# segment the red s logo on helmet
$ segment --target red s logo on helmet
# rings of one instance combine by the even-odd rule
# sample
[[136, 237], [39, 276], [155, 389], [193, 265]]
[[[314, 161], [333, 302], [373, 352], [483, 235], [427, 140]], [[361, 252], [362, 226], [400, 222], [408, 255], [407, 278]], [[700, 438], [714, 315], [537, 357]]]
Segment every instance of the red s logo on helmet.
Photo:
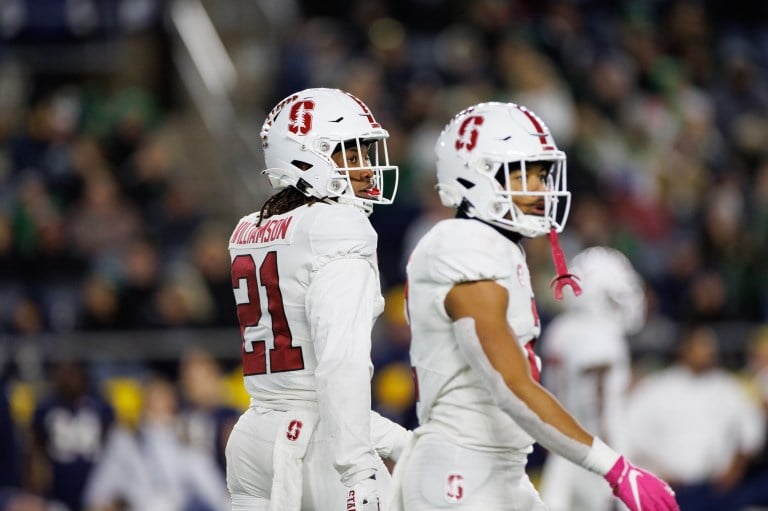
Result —
[[470, 116], [463, 121], [458, 132], [458, 137], [455, 143], [455, 148], [458, 150], [465, 149], [469, 151], [473, 150], [476, 146], [479, 133], [476, 126], [481, 126], [485, 119], [481, 116]]
[[306, 135], [311, 130], [313, 118], [311, 113], [316, 104], [311, 100], [303, 100], [292, 105], [289, 116], [288, 130], [293, 133], [299, 135]]

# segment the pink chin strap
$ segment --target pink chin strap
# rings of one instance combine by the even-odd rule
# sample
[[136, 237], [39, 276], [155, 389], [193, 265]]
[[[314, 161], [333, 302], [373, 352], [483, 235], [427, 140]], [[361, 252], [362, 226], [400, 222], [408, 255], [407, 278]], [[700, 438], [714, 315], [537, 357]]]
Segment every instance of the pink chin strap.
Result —
[[550, 283], [550, 287], [554, 287], [554, 295], [556, 300], [562, 300], [563, 296], [563, 288], [567, 285], [571, 287], [574, 295], [578, 296], [583, 292], [578, 283], [579, 277], [568, 272], [567, 266], [563, 252], [559, 244], [558, 234], [552, 227], [547, 235], [551, 246], [552, 256], [557, 274]]

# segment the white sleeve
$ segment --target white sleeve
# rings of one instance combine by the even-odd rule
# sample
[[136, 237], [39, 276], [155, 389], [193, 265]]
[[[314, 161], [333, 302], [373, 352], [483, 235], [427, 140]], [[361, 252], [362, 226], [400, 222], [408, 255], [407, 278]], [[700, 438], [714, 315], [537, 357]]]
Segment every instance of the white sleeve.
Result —
[[350, 486], [375, 473], [378, 459], [372, 444], [370, 417], [371, 404], [370, 381], [372, 367], [370, 358], [371, 342], [371, 320], [379, 285], [377, 273], [367, 259], [359, 257], [342, 257], [326, 263], [315, 275], [309, 287], [306, 300], [308, 318], [317, 358], [316, 379], [320, 421], [325, 423], [332, 436], [333, 462], [345, 485]]
[[376, 450], [380, 457], [385, 458], [389, 458], [396, 463], [409, 440], [412, 433], [400, 425], [382, 416], [375, 411], [371, 411], [371, 432], [372, 440]]
[[618, 458], [618, 454], [600, 441], [597, 437], [593, 437], [593, 445], [586, 445], [568, 436], [550, 424], [541, 419], [527, 404], [509, 389], [500, 373], [494, 368], [486, 356], [476, 332], [474, 318], [466, 317], [453, 322], [453, 329], [459, 348], [470, 366], [481, 378], [497, 405], [531, 436], [545, 448], [585, 468], [601, 475], [606, 474]]
[[754, 455], [763, 447], [765, 438], [765, 414], [758, 404], [752, 401], [739, 383], [734, 382], [733, 387], [733, 391], [728, 393], [731, 403], [736, 409], [735, 415], [739, 418], [735, 422], [736, 431], [734, 433], [738, 445], [741, 452], [747, 455]]

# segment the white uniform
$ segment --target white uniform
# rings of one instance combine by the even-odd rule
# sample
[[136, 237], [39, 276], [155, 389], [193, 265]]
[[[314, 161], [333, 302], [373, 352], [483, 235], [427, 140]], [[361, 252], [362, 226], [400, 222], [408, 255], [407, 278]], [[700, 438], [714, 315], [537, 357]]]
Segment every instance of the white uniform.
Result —
[[737, 454], [753, 455], [762, 447], [765, 431], [765, 417], [758, 404], [750, 400], [744, 388], [736, 378], [722, 369], [713, 369], [697, 375], [681, 365], [673, 365], [667, 369], [648, 375], [633, 390], [627, 403], [629, 455], [657, 473], [663, 474], [671, 480], [684, 485], [704, 483], [723, 474]]
[[292, 500], [301, 491], [304, 509], [327, 510], [345, 509], [346, 487], [375, 473], [383, 494], [390, 477], [377, 453], [387, 456], [394, 436], [404, 429], [370, 411], [371, 326], [383, 309], [376, 255], [377, 236], [364, 213], [351, 206], [318, 203], [268, 218], [257, 228], [258, 213], [242, 218], [231, 236], [232, 280], [243, 339], [243, 362], [245, 385], [251, 397], [251, 406], [236, 424], [227, 446], [227, 476], [234, 509], [269, 509], [270, 499]]
[[109, 437], [104, 452], [94, 470], [90, 475], [84, 496], [84, 509], [110, 509], [116, 501], [126, 501], [127, 509], [148, 511], [179, 510], [201, 507], [214, 511], [224, 511], [229, 509], [229, 497], [218, 467], [211, 456], [199, 449], [183, 443], [179, 438], [174, 423], [164, 424], [152, 424], [146, 423], [134, 432], [121, 427], [114, 429]]
[[[542, 352], [546, 369], [543, 374], [545, 385], [581, 425], [621, 451], [626, 446], [622, 434], [622, 409], [630, 379], [630, 354], [622, 325], [606, 315], [582, 311], [571, 311], [560, 315], [551, 322], [542, 337]], [[553, 453], [548, 453], [540, 489], [542, 498], [552, 511], [609, 511], [614, 503], [620, 505], [602, 478]]]
[[523, 249], [492, 227], [477, 220], [453, 219], [437, 223], [417, 245], [408, 264], [408, 307], [412, 336], [410, 355], [417, 379], [419, 427], [416, 431], [417, 439], [403, 478], [403, 504], [406, 510], [421, 510], [441, 508], [449, 505], [456, 509], [505, 509], [527, 511], [545, 509], [524, 471], [527, 454], [531, 451], [534, 440], [506, 413], [497, 406], [487, 387], [461, 354], [452, 328], [453, 322], [444, 309], [445, 296], [457, 283], [492, 279], [508, 291], [509, 299], [507, 319], [531, 365], [534, 375], [538, 374], [541, 365], [533, 350], [533, 344], [541, 331]]

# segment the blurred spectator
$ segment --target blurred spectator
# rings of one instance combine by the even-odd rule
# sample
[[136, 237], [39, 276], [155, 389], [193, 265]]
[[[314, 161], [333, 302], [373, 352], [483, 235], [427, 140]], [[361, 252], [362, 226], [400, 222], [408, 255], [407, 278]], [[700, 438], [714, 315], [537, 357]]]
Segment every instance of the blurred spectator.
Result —
[[201, 350], [197, 349], [186, 352], [180, 363], [179, 374], [179, 383], [182, 400], [179, 421], [180, 433], [185, 442], [215, 460], [223, 476], [226, 464], [224, 450], [231, 431], [242, 411], [224, 403], [224, 390], [221, 369], [217, 361], [209, 354]]
[[552, 62], [534, 47], [518, 38], [510, 37], [501, 41], [496, 47], [495, 58], [496, 68], [501, 75], [502, 89], [509, 99], [527, 107], [545, 119], [553, 137], [564, 147], [568, 147], [572, 144], [575, 128], [576, 114], [572, 96], [566, 85], [561, 79]]
[[85, 185], [84, 196], [74, 205], [74, 209], [70, 218], [69, 231], [74, 248], [83, 256], [97, 262], [107, 261], [115, 258], [126, 249], [130, 241], [141, 234], [142, 227], [136, 207], [124, 199], [113, 177], [107, 174], [99, 174], [88, 177]]
[[75, 324], [75, 329], [84, 331], [101, 330], [115, 330], [121, 327], [120, 321], [119, 298], [117, 286], [106, 277], [95, 274], [90, 276], [82, 283], [78, 314]]
[[46, 328], [46, 322], [43, 311], [38, 303], [33, 299], [31, 295], [21, 292], [10, 305], [9, 316], [7, 324], [7, 330], [9, 333], [21, 336], [29, 336], [33, 337], [44, 332]]
[[191, 260], [193, 266], [199, 273], [203, 285], [211, 303], [211, 312], [203, 321], [212, 326], [220, 327], [237, 325], [237, 319], [235, 309], [232, 303], [232, 280], [230, 272], [230, 257], [228, 251], [228, 233], [217, 224], [208, 223], [200, 226], [191, 241]]
[[118, 160], [117, 177], [121, 189], [126, 196], [137, 205], [141, 211], [145, 221], [151, 227], [154, 223], [163, 219], [162, 206], [162, 201], [170, 185], [173, 171], [173, 156], [167, 143], [159, 135], [147, 139], [144, 144], [138, 146], [124, 159]]
[[92, 474], [84, 495], [85, 509], [92, 511], [111, 511], [118, 509], [134, 511], [224, 511], [229, 508], [229, 499], [223, 475], [218, 472], [214, 460], [207, 454], [182, 442], [177, 434], [178, 420], [178, 398], [172, 382], [155, 376], [146, 383], [144, 395], [144, 412], [137, 431], [133, 431], [123, 428], [116, 429], [110, 437], [102, 457]]
[[178, 180], [168, 182], [167, 187], [161, 198], [158, 208], [148, 220], [148, 226], [155, 239], [158, 240], [158, 247], [172, 260], [178, 258], [183, 250], [190, 245], [195, 233], [204, 221], [205, 217], [202, 207], [197, 201], [189, 184]]
[[394, 286], [385, 294], [384, 312], [377, 322], [374, 330], [372, 352], [372, 361], [376, 369], [372, 380], [372, 408], [384, 416], [409, 429], [418, 425], [415, 409], [416, 391], [409, 357], [410, 337], [410, 330], [406, 320], [405, 286]]
[[[761, 405], [764, 415], [768, 416], [768, 325], [759, 325], [751, 332], [747, 347], [744, 376], [753, 393], [753, 398]], [[737, 495], [739, 499], [738, 503], [755, 506], [768, 506], [768, 464], [768, 428], [765, 433], [762, 448], [759, 453], [751, 459], [744, 482], [740, 485]]]
[[[746, 373], [755, 385], [758, 398], [765, 412], [768, 413], [768, 325], [761, 325], [752, 332], [747, 349], [747, 356], [745, 366]], [[764, 446], [768, 449], [768, 443]]]
[[69, 511], [65, 507], [57, 503], [48, 502], [44, 499], [38, 496], [16, 488], [0, 488], [0, 511]]
[[63, 359], [52, 363], [51, 370], [53, 386], [49, 394], [42, 399], [33, 414], [32, 427], [33, 438], [28, 460], [29, 466], [28, 487], [34, 492], [65, 504], [71, 511], [83, 509], [82, 494], [93, 467], [103, 452], [104, 444], [114, 423], [115, 417], [112, 407], [92, 388], [86, 366], [81, 362]]
[[135, 238], [127, 241], [126, 245], [120, 253], [120, 272], [119, 303], [120, 327], [126, 329], [140, 329], [158, 325], [153, 325], [155, 314], [155, 305], [153, 299], [161, 284], [161, 263], [158, 247], [149, 240], [144, 238]]
[[[18, 487], [21, 483], [21, 461], [20, 439], [11, 412], [6, 379], [3, 374], [4, 369], [0, 363], [0, 404], [0, 452], [4, 453], [0, 461], [0, 489], [7, 487]], [[4, 508], [0, 504], [0, 509]]]
[[765, 417], [761, 408], [749, 398], [743, 385], [731, 374], [720, 368], [718, 358], [718, 338], [712, 329], [699, 326], [683, 332], [678, 349], [678, 361], [668, 369], [646, 376], [630, 394], [627, 406], [628, 441], [632, 458], [669, 481], [675, 491], [681, 509], [688, 511], [739, 511], [733, 504], [750, 459], [757, 454], [763, 443], [765, 432]]
[[66, 511], [63, 507], [48, 503], [42, 498], [22, 489], [22, 437], [13, 418], [8, 392], [9, 388], [6, 377], [6, 369], [2, 360], [0, 360], [0, 418], [0, 450], [3, 454], [0, 458], [0, 511]]

